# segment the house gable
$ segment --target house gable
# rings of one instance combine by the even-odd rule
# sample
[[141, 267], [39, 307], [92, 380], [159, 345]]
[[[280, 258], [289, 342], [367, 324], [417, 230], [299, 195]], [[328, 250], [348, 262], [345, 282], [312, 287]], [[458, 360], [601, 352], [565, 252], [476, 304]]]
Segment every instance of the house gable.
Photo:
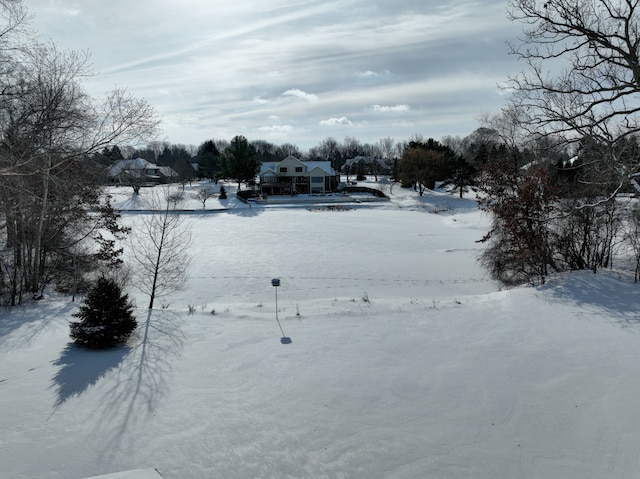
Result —
[[277, 175], [296, 176], [302, 176], [306, 175], [307, 169], [305, 163], [291, 155], [286, 158], [280, 162], [276, 164], [275, 170]]
[[320, 176], [324, 177], [329, 175], [329, 173], [324, 169], [319, 166], [315, 165], [308, 173], [308, 176]]

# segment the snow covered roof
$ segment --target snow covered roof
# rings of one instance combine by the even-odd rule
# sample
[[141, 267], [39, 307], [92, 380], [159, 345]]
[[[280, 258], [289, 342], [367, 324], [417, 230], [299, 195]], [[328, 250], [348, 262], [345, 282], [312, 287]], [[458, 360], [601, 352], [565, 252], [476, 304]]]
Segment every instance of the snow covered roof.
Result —
[[108, 173], [109, 176], [114, 177], [116, 176], [124, 170], [133, 171], [151, 170], [155, 170], [159, 171], [160, 167], [142, 158], [135, 158], [137, 159], [118, 160], [109, 168]]
[[331, 161], [309, 161], [304, 163], [308, 166], [308, 171], [318, 168], [324, 171], [328, 175], [334, 175], [336, 174], [335, 170], [331, 166]]
[[293, 160], [298, 161], [306, 167], [306, 171], [309, 172], [316, 168], [321, 169], [326, 175], [331, 176], [336, 175], [335, 171], [331, 166], [331, 161], [302, 161], [291, 155], [279, 162], [262, 162], [258, 175], [263, 176], [271, 174], [277, 174], [278, 166], [283, 163], [289, 163]]
[[372, 156], [357, 156], [346, 160], [345, 165], [350, 166], [357, 164], [361, 162], [365, 164], [370, 164], [377, 163], [381, 165], [392, 166], [394, 162], [394, 160], [390, 158], [379, 158]]
[[178, 177], [179, 175], [174, 169], [168, 166], [159, 166], [158, 169], [162, 176], [167, 177]]

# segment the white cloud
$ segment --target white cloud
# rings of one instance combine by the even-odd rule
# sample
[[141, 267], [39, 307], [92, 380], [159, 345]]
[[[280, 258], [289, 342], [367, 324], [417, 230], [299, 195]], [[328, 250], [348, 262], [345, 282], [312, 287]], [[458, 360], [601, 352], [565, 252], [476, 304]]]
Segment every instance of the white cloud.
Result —
[[343, 116], [343, 117], [338, 118], [334, 117], [330, 118], [329, 119], [320, 121], [320, 124], [324, 126], [348, 125], [353, 125], [353, 124], [348, 118]]
[[291, 125], [266, 125], [258, 128], [259, 132], [260, 131], [271, 133], [290, 133], [294, 131], [296, 129]]
[[400, 112], [406, 112], [410, 110], [410, 106], [406, 104], [397, 104], [399, 105], [390, 106], [374, 105], [373, 108], [374, 111], [384, 113], [391, 112], [395, 113]]
[[362, 79], [372, 79], [379, 78], [385, 76], [389, 76], [391, 72], [388, 70], [384, 70], [380, 72], [376, 71], [368, 70], [364, 71], [359, 71], [355, 73], [354, 72], [354, 77]]
[[284, 96], [291, 96], [299, 98], [306, 100], [310, 102], [314, 102], [318, 101], [318, 96], [314, 94], [305, 92], [299, 89], [290, 89], [281, 94]]
[[[506, 52], [505, 42], [515, 39], [521, 28], [504, 17], [504, 0], [471, 1], [467, 0], [403, 0], [372, 5], [359, 0], [344, 2], [286, 2], [270, 0], [259, 2], [206, 2], [202, 0], [164, 2], [161, 10], [153, 0], [137, 0], [125, 14], [119, 2], [56, 0], [24, 0], [36, 17], [35, 26], [43, 38], [51, 38], [59, 47], [90, 51], [97, 75], [86, 80], [86, 86], [91, 96], [100, 96], [115, 84], [124, 86], [137, 97], [145, 98], [163, 117], [167, 142], [197, 145], [209, 137], [229, 139], [239, 132], [251, 132], [257, 136], [275, 134], [275, 125], [296, 125], [287, 140], [304, 148], [316, 145], [330, 129], [348, 128], [362, 141], [373, 141], [385, 135], [406, 139], [417, 132], [436, 137], [438, 133], [464, 136], [475, 129], [479, 112], [499, 110], [504, 99], [495, 87], [520, 67]], [[77, 4], [80, 11], [75, 17], [58, 10]], [[442, 122], [443, 113], [456, 111], [456, 121]]]

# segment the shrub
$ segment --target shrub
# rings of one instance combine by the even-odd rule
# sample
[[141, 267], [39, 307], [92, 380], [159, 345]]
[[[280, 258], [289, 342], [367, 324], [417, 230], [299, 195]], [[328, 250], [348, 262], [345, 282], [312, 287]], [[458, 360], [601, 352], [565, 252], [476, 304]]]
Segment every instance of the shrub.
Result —
[[137, 326], [137, 322], [132, 313], [133, 307], [127, 295], [123, 293], [119, 285], [112, 279], [101, 277], [97, 282], [88, 292], [78, 311], [72, 315], [80, 320], [70, 322], [70, 335], [76, 344], [93, 349], [103, 349], [113, 347], [127, 341]]

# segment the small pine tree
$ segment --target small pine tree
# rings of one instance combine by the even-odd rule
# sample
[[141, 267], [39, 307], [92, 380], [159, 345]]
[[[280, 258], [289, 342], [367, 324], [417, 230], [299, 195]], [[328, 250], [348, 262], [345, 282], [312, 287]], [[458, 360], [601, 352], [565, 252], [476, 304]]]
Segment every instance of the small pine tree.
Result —
[[222, 187], [221, 185], [219, 195], [219, 199], [227, 199], [227, 194], [225, 189], [223, 185]]
[[119, 285], [112, 279], [101, 277], [97, 282], [88, 292], [78, 311], [72, 315], [80, 319], [80, 321], [70, 323], [70, 335], [76, 344], [93, 349], [103, 349], [113, 347], [127, 341], [137, 326], [137, 322], [132, 313], [133, 307], [127, 295], [123, 293]]

